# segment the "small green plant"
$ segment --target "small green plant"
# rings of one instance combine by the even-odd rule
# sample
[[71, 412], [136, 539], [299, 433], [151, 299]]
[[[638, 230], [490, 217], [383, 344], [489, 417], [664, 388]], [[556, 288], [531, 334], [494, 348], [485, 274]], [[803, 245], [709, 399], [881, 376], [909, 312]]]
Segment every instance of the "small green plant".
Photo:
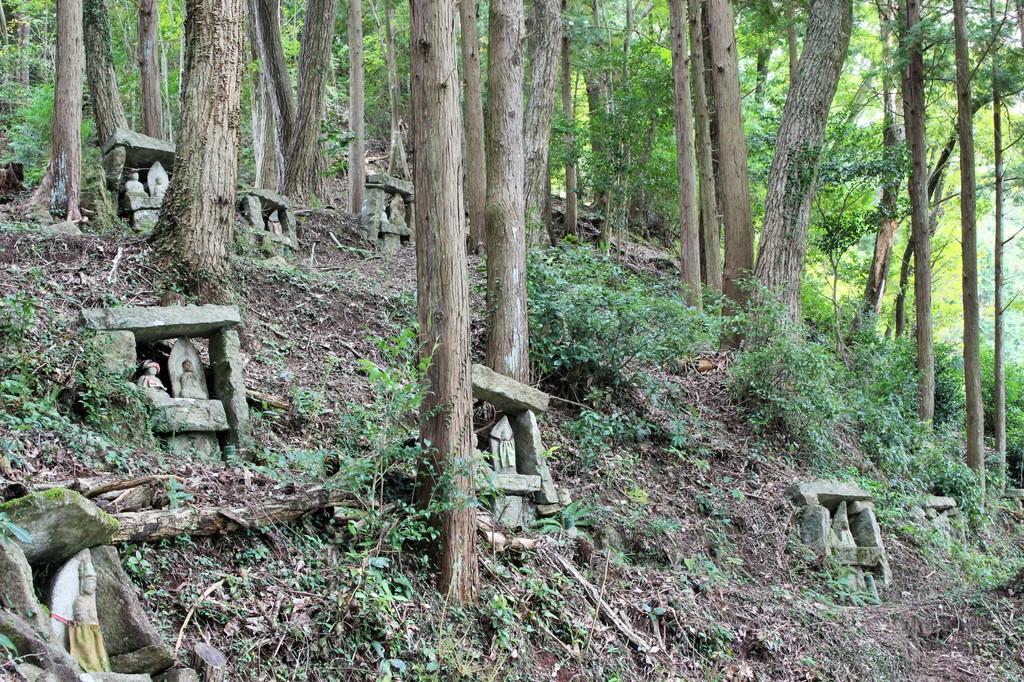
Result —
[[169, 478], [166, 484], [166, 491], [171, 509], [175, 509], [179, 508], [186, 503], [194, 499], [194, 497], [185, 487], [180, 481], [174, 478]]

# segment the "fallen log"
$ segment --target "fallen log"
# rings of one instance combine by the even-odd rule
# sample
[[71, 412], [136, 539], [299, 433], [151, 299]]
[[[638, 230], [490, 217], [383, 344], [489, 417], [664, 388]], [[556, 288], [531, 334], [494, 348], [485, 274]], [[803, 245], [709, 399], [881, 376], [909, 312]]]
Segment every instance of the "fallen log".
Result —
[[183, 507], [174, 509], [152, 510], [114, 514], [120, 525], [112, 540], [116, 543], [129, 543], [152, 542], [179, 536], [215, 536], [247, 528], [256, 528], [295, 521], [312, 512], [329, 507], [360, 506], [355, 496], [348, 492], [317, 487], [284, 497], [272, 498], [257, 506], [231, 506]]
[[268, 393], [249, 388], [246, 388], [246, 394], [247, 400], [257, 406], [264, 406], [287, 411], [291, 409], [291, 403], [286, 398]]

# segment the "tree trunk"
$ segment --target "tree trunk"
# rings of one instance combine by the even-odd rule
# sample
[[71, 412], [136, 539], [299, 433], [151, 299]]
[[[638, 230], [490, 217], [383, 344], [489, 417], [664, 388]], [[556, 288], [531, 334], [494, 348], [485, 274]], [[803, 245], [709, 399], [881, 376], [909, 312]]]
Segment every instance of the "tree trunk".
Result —
[[[571, 43], [568, 33], [563, 30], [561, 52], [561, 67], [562, 75], [561, 90], [563, 114], [569, 126], [565, 141], [566, 148], [565, 179], [565, 214], [564, 225], [566, 234], [576, 234], [578, 216], [577, 173], [575, 155], [575, 139], [573, 131], [575, 120], [571, 82], [571, 65], [570, 61]], [[568, 0], [562, 0], [562, 9], [564, 15], [567, 10]]]
[[0, 2], [0, 44], [5, 48], [7, 48], [9, 44], [9, 38], [8, 23], [2, 2]]
[[296, 114], [291, 82], [281, 43], [279, 17], [279, 0], [255, 0], [258, 37], [259, 58], [262, 66], [261, 77], [269, 91], [278, 153], [278, 165], [275, 190], [280, 191], [284, 190], [287, 161], [286, 155], [290, 142]]
[[142, 133], [162, 140], [165, 136], [163, 125], [163, 111], [160, 88], [160, 80], [157, 56], [157, 40], [159, 21], [156, 0], [140, 0], [138, 19], [138, 61], [140, 80], [142, 115]]
[[560, 0], [533, 0], [527, 35], [527, 52], [530, 68], [530, 87], [524, 125], [525, 151], [525, 212], [528, 237], [531, 244], [540, 244], [548, 239], [550, 214], [545, 215], [544, 209], [547, 204], [546, 194], [551, 126], [557, 98], [559, 70], [559, 55], [562, 33], [562, 21]]
[[934, 413], [934, 395], [935, 387], [931, 308], [931, 252], [928, 219], [924, 76], [924, 63], [921, 45], [920, 26], [920, 0], [904, 0], [903, 8], [905, 33], [901, 37], [903, 52], [908, 55], [908, 63], [903, 75], [904, 114], [911, 167], [909, 186], [915, 273], [914, 280], [916, 323], [918, 382], [918, 414], [921, 421], [931, 423]]
[[966, 458], [968, 467], [974, 472], [982, 495], [985, 491], [984, 430], [980, 361], [980, 319], [978, 285], [975, 160], [971, 98], [971, 82], [972, 74], [969, 54], [965, 0], [953, 0], [957, 103], [960, 156], [961, 190], [960, 194], [961, 226], [964, 373], [966, 398]]
[[166, 135], [168, 140], [174, 141], [174, 134], [172, 117], [167, 54], [166, 43], [160, 43], [161, 53], [160, 67], [162, 88], [163, 88], [164, 120], [166, 124]]
[[703, 284], [717, 291], [722, 289], [720, 241], [720, 224], [717, 206], [715, 176], [710, 128], [710, 111], [705, 82], [705, 44], [702, 15], [702, 0], [689, 0], [688, 13], [692, 68], [691, 72], [696, 133], [696, 158], [700, 184], [701, 264], [701, 275]]
[[274, 95], [274, 86], [268, 70], [263, 62], [264, 49], [258, 13], [259, 9], [257, 0], [248, 0], [250, 40], [254, 58], [258, 63], [258, 68], [254, 75], [251, 90], [252, 111], [251, 118], [254, 158], [256, 170], [255, 187], [276, 190], [282, 186], [283, 180], [284, 159], [278, 133]]
[[285, 193], [296, 200], [305, 202], [322, 193], [322, 160], [320, 146], [320, 129], [325, 113], [327, 80], [331, 70], [331, 49], [334, 33], [337, 0], [308, 0], [299, 57], [296, 119], [286, 157], [287, 167], [285, 181]]
[[799, 59], [799, 48], [795, 15], [792, 2], [786, 2], [785, 13], [787, 53], [788, 58], [789, 81], [791, 85], [796, 79], [797, 67]]
[[[470, 603], [476, 598], [479, 584], [474, 535], [476, 526], [474, 480], [469, 323], [469, 291], [465, 246], [465, 223], [462, 190], [461, 124], [456, 51], [457, 0], [411, 0], [413, 146], [416, 150], [414, 176], [417, 205], [415, 213], [419, 333], [422, 352], [434, 355], [427, 374], [429, 386], [422, 408], [421, 442], [430, 449], [420, 468], [417, 493], [419, 502], [428, 503], [437, 492], [448, 504], [434, 517], [440, 531], [438, 547], [439, 590], [457, 603]], [[441, 477], [448, 479], [441, 488]]]
[[22, 86], [27, 87], [31, 84], [30, 64], [29, 60], [30, 52], [30, 25], [26, 19], [21, 19], [18, 23], [19, 58], [16, 79]]
[[466, 166], [465, 173], [465, 192], [469, 219], [468, 248], [478, 254], [483, 252], [485, 240], [487, 181], [483, 103], [481, 77], [480, 37], [478, 32], [479, 0], [459, 0], [460, 19], [462, 32], [461, 45], [465, 87], [464, 98]]
[[759, 105], [763, 105], [764, 101], [769, 62], [771, 54], [771, 50], [766, 47], [762, 47], [756, 52], [755, 73], [755, 80], [754, 101]]
[[409, 167], [401, 127], [401, 86], [398, 74], [396, 54], [394, 24], [394, 8], [391, 0], [384, 0], [384, 10], [385, 60], [387, 69], [390, 119], [390, 139], [388, 165], [388, 171], [389, 175], [405, 178], [411, 178], [412, 174]]
[[789, 90], [776, 139], [775, 150], [768, 176], [763, 224], [756, 274], [764, 289], [776, 294], [785, 306], [791, 321], [798, 322], [801, 317], [800, 291], [806, 251], [810, 214], [825, 128], [830, 108], [846, 56], [852, 24], [852, 4], [850, 0], [817, 0], [811, 7], [804, 49], [797, 67], [796, 77]]
[[112, 136], [115, 128], [127, 128], [127, 121], [118, 86], [111, 50], [109, 15], [106, 0], [84, 0], [84, 38], [86, 75], [90, 99], [95, 120], [98, 142], [101, 146]]
[[[874, 245], [873, 255], [865, 289], [865, 308], [877, 316], [881, 311], [890, 266], [895, 235], [899, 225], [898, 212], [899, 180], [883, 185], [879, 208], [879, 223]], [[880, 6], [879, 17], [882, 30], [883, 90], [883, 147], [888, 153], [904, 144], [902, 129], [897, 120], [896, 111], [898, 95], [895, 91], [890, 74], [893, 51], [893, 32], [890, 25], [893, 18], [890, 9]]]
[[713, 58], [713, 78], [715, 103], [720, 149], [720, 176], [717, 188], [721, 193], [725, 239], [725, 257], [723, 276], [723, 293], [736, 304], [744, 303], [748, 294], [741, 286], [740, 281], [750, 276], [753, 265], [753, 228], [747, 157], [744, 133], [733, 14], [730, 0], [708, 0], [709, 37]]
[[81, 163], [82, 154], [80, 129], [82, 120], [84, 63], [83, 12], [81, 0], [58, 0], [56, 13], [57, 33], [55, 56], [55, 82], [51, 150], [46, 172], [29, 203], [46, 205], [53, 214], [64, 216], [67, 221], [81, 221], [80, 202]]
[[227, 249], [233, 238], [241, 113], [243, 0], [187, 0], [185, 26], [185, 79], [183, 84], [179, 136], [174, 171], [154, 233], [159, 261], [185, 288], [205, 300], [224, 300], [230, 291]]
[[693, 119], [689, 79], [689, 57], [686, 38], [687, 20], [683, 0], [671, 0], [669, 5], [672, 47], [672, 66], [675, 98], [674, 102], [677, 150], [676, 154], [680, 201], [680, 259], [686, 305], [702, 309], [700, 261], [700, 231], [697, 198], [697, 183], [693, 136]]
[[362, 209], [366, 175], [365, 168], [364, 66], [363, 61], [363, 38], [361, 0], [349, 0], [348, 15], [349, 73], [349, 123], [353, 136], [349, 149], [349, 167], [348, 171], [350, 212], [357, 215]]
[[526, 239], [524, 220], [524, 157], [522, 88], [523, 78], [522, 48], [523, 0], [492, 0], [490, 7], [488, 78], [489, 89], [488, 124], [489, 133], [486, 224], [487, 238], [487, 305], [488, 315], [487, 364], [497, 372], [525, 383], [529, 383], [529, 370], [525, 266]]
[[[998, 48], [993, 50], [992, 76], [993, 139], [995, 172], [994, 259], [994, 401], [993, 427], [998, 463], [998, 478], [1004, 487], [1007, 477], [1006, 454], [1007, 443], [1006, 424], [1006, 383], [1004, 356], [1003, 282], [1004, 278], [1004, 225], [1003, 221], [1004, 203], [1003, 147], [1002, 138], [1002, 106], [998, 78]], [[991, 25], [996, 25], [994, 1], [990, 0], [989, 6]]]

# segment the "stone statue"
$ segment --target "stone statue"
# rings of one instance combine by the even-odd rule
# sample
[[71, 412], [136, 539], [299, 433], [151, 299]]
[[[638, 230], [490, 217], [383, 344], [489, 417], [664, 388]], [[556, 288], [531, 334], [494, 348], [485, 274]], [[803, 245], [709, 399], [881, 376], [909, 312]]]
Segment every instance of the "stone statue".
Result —
[[503, 416], [491, 430], [489, 439], [494, 469], [496, 473], [517, 473], [515, 453], [514, 433], [507, 417]]
[[166, 392], [166, 389], [162, 382], [157, 375], [159, 374], [160, 368], [159, 364], [152, 360], [145, 360], [142, 365], [144, 372], [137, 380], [137, 385], [146, 389], [151, 389]]
[[131, 195], [146, 195], [146, 191], [144, 186], [139, 180], [138, 172], [133, 171], [129, 175], [128, 180], [125, 182], [124, 187], [126, 194]]
[[162, 198], [166, 192], [169, 182], [169, 178], [162, 165], [159, 161], [155, 161], [148, 173], [147, 182], [150, 195], [156, 198]]
[[405, 217], [405, 203], [401, 194], [396, 194], [392, 200], [390, 206], [390, 216], [388, 220], [392, 225], [402, 227], [407, 227]]
[[206, 389], [200, 381], [191, 360], [186, 358], [181, 364], [182, 373], [180, 379], [180, 388], [178, 397], [183, 398], [198, 399], [205, 400], [209, 398]]
[[79, 663], [85, 672], [110, 672], [111, 668], [98, 618], [96, 599], [97, 581], [96, 573], [89, 551], [84, 551], [78, 566], [79, 590], [73, 606], [73, 621], [68, 624], [69, 648], [71, 654]]
[[209, 399], [209, 393], [202, 361], [198, 351], [189, 339], [184, 337], [175, 340], [168, 362], [168, 369], [171, 385], [171, 395], [175, 398], [186, 398], [204, 400]]

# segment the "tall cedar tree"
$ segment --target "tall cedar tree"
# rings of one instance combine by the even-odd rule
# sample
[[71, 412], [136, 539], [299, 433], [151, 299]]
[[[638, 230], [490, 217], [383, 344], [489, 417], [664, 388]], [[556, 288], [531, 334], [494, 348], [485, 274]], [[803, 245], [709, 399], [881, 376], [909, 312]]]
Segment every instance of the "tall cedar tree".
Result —
[[700, 217], [701, 231], [701, 279], [706, 286], [717, 291], [722, 291], [722, 271], [720, 238], [721, 224], [719, 215], [710, 123], [709, 102], [707, 97], [705, 58], [706, 44], [703, 17], [703, 0], [690, 0], [688, 7], [691, 65], [691, 78], [693, 95], [696, 136], [696, 156], [699, 178]]
[[779, 297], [792, 321], [799, 321], [801, 314], [800, 293], [807, 245], [810, 216], [826, 123], [847, 53], [852, 25], [852, 0], [817, 0], [811, 5], [804, 48], [796, 68], [795, 80], [790, 86], [776, 139], [774, 154], [767, 181], [762, 234], [755, 274], [765, 290]]
[[487, 237], [487, 364], [497, 372], [524, 382], [529, 380], [525, 255], [523, 103], [522, 93], [523, 75], [522, 37], [523, 17], [523, 0], [493, 0], [490, 5], [488, 78], [489, 88], [489, 125], [486, 227]]
[[180, 128], [174, 171], [155, 231], [156, 249], [163, 268], [174, 274], [179, 283], [204, 300], [223, 300], [230, 291], [227, 249], [232, 240], [236, 195], [243, 69], [242, 42], [244, 11], [243, 0], [187, 0], [184, 33], [186, 49]]
[[252, 104], [251, 121], [254, 159], [256, 170], [255, 187], [277, 191], [283, 186], [284, 159], [277, 128], [279, 117], [271, 73], [264, 63], [265, 56], [259, 16], [258, 0], [247, 0], [250, 42], [254, 59], [260, 67], [253, 77], [251, 98]]
[[485, 243], [487, 171], [486, 162], [480, 45], [480, 39], [478, 30], [479, 0], [459, 0], [460, 20], [462, 32], [461, 46], [465, 89], [464, 95], [465, 147], [466, 152], [465, 191], [469, 219], [468, 246], [474, 253], [482, 253]]
[[137, 54], [140, 80], [142, 116], [142, 133], [157, 138], [164, 138], [165, 134], [163, 118], [163, 108], [160, 89], [160, 75], [157, 60], [159, 17], [155, 0], [139, 0], [138, 31], [139, 41]]
[[287, 153], [295, 123], [296, 107], [288, 69], [285, 59], [280, 37], [279, 0], [254, 0], [256, 7], [255, 21], [258, 31], [258, 42], [256, 46], [261, 64], [261, 78], [266, 77], [265, 87], [269, 88], [276, 136], [276, 144], [280, 154], [281, 166], [277, 169], [275, 190], [284, 192], [287, 163]]
[[349, 73], [349, 123], [353, 137], [349, 147], [349, 188], [350, 212], [358, 214], [362, 208], [366, 176], [365, 167], [365, 141], [363, 41], [361, 0], [349, 0], [348, 13]]
[[927, 148], [925, 122], [924, 65], [920, 24], [921, 0], [905, 0], [902, 9], [902, 24], [901, 47], [908, 60], [903, 75], [904, 118], [911, 165], [909, 191], [911, 207], [911, 229], [914, 257], [914, 281], [918, 377], [918, 416], [921, 421], [931, 423], [934, 413], [935, 382], [931, 308], [931, 253], [928, 202]]
[[680, 260], [685, 299], [688, 305], [698, 308], [702, 308], [700, 258], [700, 234], [695, 154], [693, 138], [693, 118], [689, 78], [689, 60], [686, 36], [687, 26], [686, 11], [683, 0], [670, 0], [669, 7], [670, 12], [675, 121], [677, 149], [676, 153], [680, 208]]
[[112, 136], [115, 128], [128, 128], [126, 116], [120, 94], [112, 57], [110, 31], [109, 14], [106, 0], [84, 0], [84, 37], [86, 77], [96, 128], [98, 142], [102, 145]]
[[82, 86], [85, 56], [83, 32], [83, 11], [81, 0], [57, 0], [57, 36], [55, 55], [55, 80], [54, 103], [50, 157], [44, 177], [30, 200], [31, 204], [45, 205], [53, 214], [63, 216], [69, 221], [81, 221], [80, 194], [82, 148], [80, 131], [82, 118], [83, 94]]
[[722, 208], [725, 243], [723, 293], [735, 303], [742, 303], [748, 295], [740, 283], [751, 275], [754, 256], [753, 243], [754, 237], [747, 155], [744, 133], [733, 12], [730, 0], [707, 0], [707, 7], [710, 30], [709, 39], [713, 61], [712, 68], [719, 148], [719, 197]]
[[525, 216], [530, 244], [537, 244], [547, 240], [549, 232], [550, 214], [548, 210], [549, 188], [549, 158], [551, 125], [555, 108], [558, 85], [562, 23], [560, 0], [534, 0], [531, 7], [527, 37], [527, 52], [530, 76], [529, 92], [524, 124], [525, 153]]
[[[1000, 90], [998, 62], [999, 55], [997, 46], [992, 53], [992, 96], [995, 187], [994, 226], [994, 373], [993, 381], [994, 399], [993, 425], [999, 470], [998, 480], [1005, 482], [1007, 438], [1006, 421], [1006, 389], [1003, 306], [1004, 268], [1004, 181], [1002, 127], [1002, 98]], [[991, 25], [997, 26], [994, 0], [990, 0], [989, 5]]]
[[[571, 66], [570, 62], [571, 40], [568, 31], [563, 30], [561, 50], [561, 92], [563, 117], [569, 122], [565, 138], [566, 158], [564, 171], [565, 175], [565, 212], [564, 225], [566, 234], [576, 234], [578, 216], [577, 179], [576, 161], [574, 155], [575, 142], [573, 131], [575, 120], [571, 79]], [[564, 16], [567, 11], [568, 0], [562, 0], [562, 10]]]
[[976, 207], [976, 181], [973, 118], [971, 102], [971, 86], [972, 74], [969, 54], [965, 0], [953, 0], [954, 31], [961, 188], [960, 197], [961, 221], [963, 335], [964, 370], [966, 395], [966, 452], [967, 464], [975, 474], [983, 495], [985, 487], [984, 436], [980, 359], [980, 334], [978, 282]]
[[421, 353], [433, 354], [427, 377], [430, 386], [420, 414], [425, 415], [420, 434], [428, 455], [420, 467], [417, 495], [421, 504], [444, 492], [447, 503], [435, 519], [440, 532], [437, 558], [439, 590], [457, 603], [469, 603], [477, 597], [479, 579], [474, 537], [476, 524], [473, 470], [473, 442], [469, 323], [469, 292], [465, 242], [465, 223], [462, 190], [462, 165], [460, 100], [456, 51], [457, 0], [411, 0], [413, 146], [415, 150], [414, 180], [417, 202], [415, 214], [418, 308]]

